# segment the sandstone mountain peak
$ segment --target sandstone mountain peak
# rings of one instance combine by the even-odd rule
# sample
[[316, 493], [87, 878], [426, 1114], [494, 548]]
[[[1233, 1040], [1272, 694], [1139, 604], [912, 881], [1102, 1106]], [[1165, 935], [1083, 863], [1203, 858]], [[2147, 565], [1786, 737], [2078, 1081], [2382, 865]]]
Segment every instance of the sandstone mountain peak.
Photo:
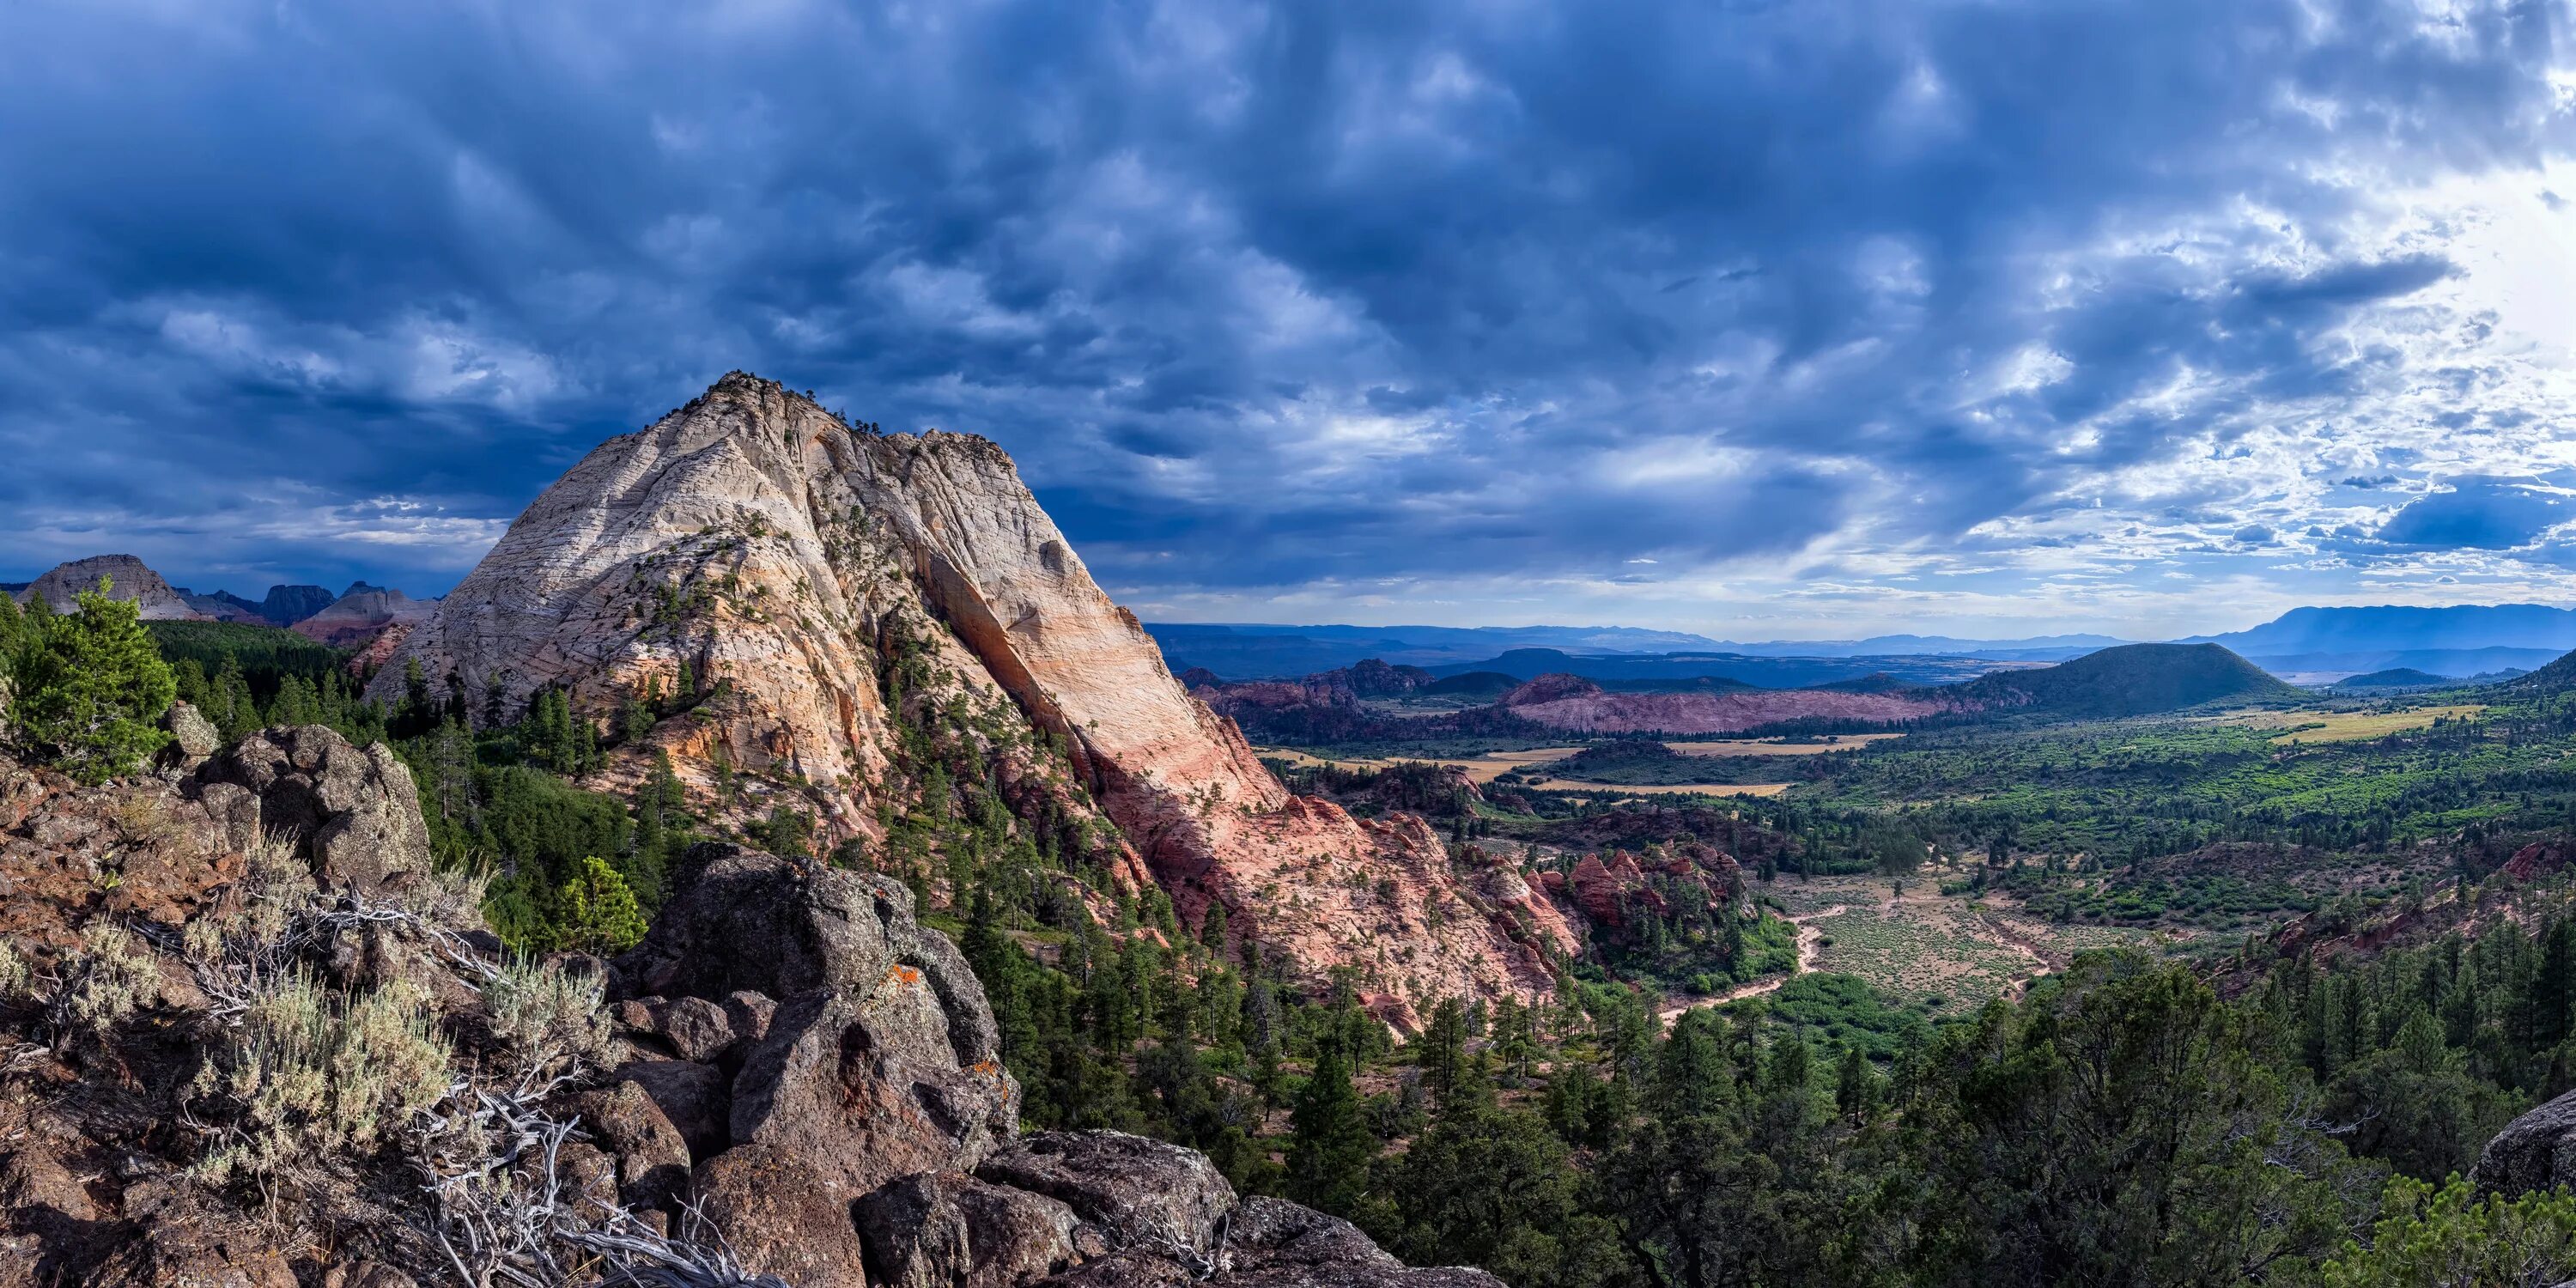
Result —
[[388, 635], [396, 636], [431, 613], [433, 604], [412, 599], [400, 591], [371, 585], [363, 580], [355, 582], [340, 597], [293, 624], [292, 629], [322, 643], [338, 646], [366, 646]]
[[111, 582], [110, 598], [138, 602], [144, 620], [192, 620], [205, 616], [194, 609], [157, 573], [131, 554], [106, 554], [70, 561], [49, 570], [18, 596], [25, 603], [42, 597], [56, 611], [67, 611], [76, 606], [77, 593], [93, 589], [103, 577]]
[[[948, 817], [985, 793], [1007, 805], [1021, 834], [1068, 846], [1111, 882], [1160, 885], [1192, 927], [1217, 903], [1234, 929], [1313, 977], [1345, 965], [1399, 1019], [1441, 995], [1537, 995], [1553, 980], [1546, 952], [1573, 944], [1563, 918], [1508, 871], [1456, 874], [1438, 837], [1416, 817], [1360, 821], [1332, 803], [1292, 797], [1258, 762], [1237, 728], [1183, 689], [1134, 615], [1109, 600], [994, 442], [957, 433], [888, 434], [844, 420], [775, 382], [737, 371], [643, 430], [604, 442], [536, 500], [483, 561], [392, 654], [371, 692], [395, 700], [410, 666], [483, 719], [510, 719], [551, 690], [597, 727], [640, 705], [660, 715], [648, 732], [613, 747], [602, 779], [633, 782], [664, 752], [699, 799], [745, 823], [782, 807], [816, 815], [826, 842], [851, 841], [889, 867], [916, 863], [909, 819]], [[934, 772], [924, 747], [972, 749]]]

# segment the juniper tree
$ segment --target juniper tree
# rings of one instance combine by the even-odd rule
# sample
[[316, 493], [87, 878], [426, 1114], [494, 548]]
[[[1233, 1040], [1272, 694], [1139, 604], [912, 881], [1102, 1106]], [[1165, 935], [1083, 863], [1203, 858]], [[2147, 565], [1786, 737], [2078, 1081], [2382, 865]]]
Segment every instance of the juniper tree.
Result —
[[132, 771], [171, 739], [156, 723], [176, 697], [175, 677], [140, 624], [138, 603], [109, 598], [110, 582], [103, 577], [95, 590], [80, 592], [75, 613], [34, 615], [38, 634], [14, 668], [20, 693], [10, 704], [7, 716], [21, 738], [50, 754], [74, 778], [93, 785]]

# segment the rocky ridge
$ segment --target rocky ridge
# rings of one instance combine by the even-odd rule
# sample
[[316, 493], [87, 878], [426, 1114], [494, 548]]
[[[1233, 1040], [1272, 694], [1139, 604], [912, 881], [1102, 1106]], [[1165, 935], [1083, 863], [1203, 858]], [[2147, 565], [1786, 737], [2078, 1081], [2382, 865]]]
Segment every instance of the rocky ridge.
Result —
[[783, 800], [815, 809], [829, 835], [883, 843], [886, 816], [914, 807], [919, 784], [893, 774], [903, 733], [928, 700], [977, 712], [1014, 808], [1114, 824], [1112, 870], [1158, 883], [1193, 926], [1211, 902], [1225, 905], [1231, 925], [1313, 977], [1350, 965], [1398, 1018], [1445, 994], [1536, 996], [1552, 987], [1546, 948], [1572, 943], [1546, 901], [1453, 870], [1440, 839], [1416, 818], [1358, 821], [1334, 804], [1291, 797], [1258, 763], [1238, 729], [1182, 689], [1135, 618], [1107, 598], [994, 443], [961, 434], [888, 435], [857, 429], [776, 383], [736, 373], [645, 430], [604, 443], [534, 502], [491, 553], [391, 655], [370, 693], [392, 700], [409, 662], [480, 709], [521, 710], [542, 687], [564, 690], [578, 711], [602, 721], [640, 693], [687, 694], [689, 709], [613, 755], [607, 782], [631, 782], [651, 754], [665, 751], [702, 799], [725, 773], [743, 774], [752, 811]]
[[[1017, 1097], [983, 993], [953, 944], [914, 921], [908, 891], [883, 877], [717, 845], [691, 851], [674, 897], [642, 944], [609, 964], [570, 955], [529, 970], [502, 964], [465, 891], [431, 873], [410, 782], [383, 747], [354, 747], [322, 728], [272, 729], [218, 749], [182, 708], [171, 716], [184, 741], [153, 773], [94, 788], [0, 761], [0, 925], [18, 971], [0, 976], [0, 1080], [9, 1119], [0, 1141], [0, 1286], [417, 1288], [432, 1283], [728, 1283], [775, 1288], [999, 1288], [1016, 1285], [1487, 1288], [1500, 1282], [1476, 1270], [1407, 1270], [1347, 1223], [1276, 1199], [1239, 1197], [1203, 1155], [1111, 1132], [1018, 1134]], [[327, 1082], [347, 1115], [387, 1115], [388, 1126], [364, 1139], [260, 1117], [262, 1101], [235, 1094], [251, 1048], [233, 1034], [273, 996], [319, 988], [324, 1029], [390, 996], [419, 1009], [430, 1067], [405, 1076], [350, 1047]]]

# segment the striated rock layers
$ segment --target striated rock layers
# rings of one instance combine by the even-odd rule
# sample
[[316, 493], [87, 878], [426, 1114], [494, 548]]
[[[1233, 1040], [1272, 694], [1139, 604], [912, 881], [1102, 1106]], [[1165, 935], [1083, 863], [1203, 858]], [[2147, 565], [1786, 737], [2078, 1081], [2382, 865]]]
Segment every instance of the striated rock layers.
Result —
[[1193, 926], [1211, 901], [1227, 907], [1230, 925], [1311, 975], [1347, 965], [1396, 1013], [1450, 993], [1537, 995], [1553, 978], [1540, 945], [1571, 946], [1562, 917], [1522, 885], [1454, 871], [1439, 838], [1416, 818], [1361, 822], [1333, 804], [1291, 797], [1258, 763], [1236, 727], [1184, 691], [1132, 614], [1110, 602], [994, 443], [960, 434], [884, 435], [855, 428], [775, 383], [736, 373], [645, 430], [604, 443], [535, 501], [490, 554], [392, 654], [370, 692], [396, 700], [410, 662], [481, 714], [515, 715], [543, 687], [563, 690], [577, 711], [602, 722], [637, 696], [663, 696], [672, 715], [613, 755], [608, 780], [631, 781], [647, 752], [666, 751], [701, 799], [738, 780], [742, 799], [809, 801], [830, 836], [882, 841], [887, 817], [911, 806], [899, 764], [905, 727], [922, 721], [925, 685], [943, 710], [969, 710], [1015, 811], [1113, 822], [1127, 872], [1158, 881]]
[[77, 593], [95, 588], [103, 576], [111, 581], [110, 598], [138, 601], [143, 620], [194, 620], [205, 616], [190, 606], [168, 582], [133, 555], [114, 554], [89, 557], [60, 564], [36, 580], [17, 597], [24, 603], [41, 598], [59, 613], [75, 610]]

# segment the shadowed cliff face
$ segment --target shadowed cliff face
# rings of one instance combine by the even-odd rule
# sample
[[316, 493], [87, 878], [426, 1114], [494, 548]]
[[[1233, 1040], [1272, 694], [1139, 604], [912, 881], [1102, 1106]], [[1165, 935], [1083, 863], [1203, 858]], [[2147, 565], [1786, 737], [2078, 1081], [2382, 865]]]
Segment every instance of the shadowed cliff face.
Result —
[[[1221, 901], [1232, 925], [1312, 974], [1351, 964], [1394, 1013], [1450, 993], [1534, 995], [1550, 986], [1539, 943], [1572, 944], [1561, 916], [1517, 883], [1454, 873], [1438, 838], [1416, 820], [1360, 823], [1332, 803], [1292, 799], [1255, 759], [1237, 728], [1183, 690], [1136, 619], [1106, 596], [995, 444], [966, 434], [882, 435], [858, 430], [777, 384], [737, 373], [642, 432], [606, 442], [534, 502], [480, 566], [394, 651], [371, 693], [393, 701], [414, 659], [437, 688], [462, 690], [470, 708], [516, 714], [544, 686], [564, 689], [577, 710], [605, 723], [629, 697], [697, 684], [691, 707], [613, 755], [602, 785], [630, 782], [663, 750], [705, 804], [724, 768], [744, 775], [739, 817], [784, 799], [819, 813], [830, 836], [882, 839], [880, 808], [908, 808], [919, 785], [894, 772], [903, 725], [927, 699], [996, 715], [989, 752], [1016, 808], [1040, 799], [1062, 816], [1104, 817], [1124, 840], [1108, 867], [1123, 880], [1160, 882], [1191, 925]], [[907, 655], [927, 662], [928, 690], [887, 684], [886, 669]]]

